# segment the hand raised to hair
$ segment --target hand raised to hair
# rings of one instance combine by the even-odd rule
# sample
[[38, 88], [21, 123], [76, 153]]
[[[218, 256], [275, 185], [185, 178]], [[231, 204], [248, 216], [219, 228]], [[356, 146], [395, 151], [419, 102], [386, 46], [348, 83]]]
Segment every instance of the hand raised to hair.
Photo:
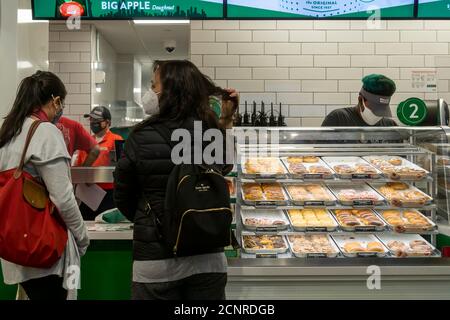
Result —
[[228, 92], [231, 99], [223, 100], [222, 101], [222, 109], [221, 113], [222, 115], [221, 117], [225, 119], [232, 119], [233, 116], [236, 112], [239, 105], [239, 100], [240, 98], [239, 93], [236, 89], [230, 88], [226, 88], [228, 89], [223, 89]]

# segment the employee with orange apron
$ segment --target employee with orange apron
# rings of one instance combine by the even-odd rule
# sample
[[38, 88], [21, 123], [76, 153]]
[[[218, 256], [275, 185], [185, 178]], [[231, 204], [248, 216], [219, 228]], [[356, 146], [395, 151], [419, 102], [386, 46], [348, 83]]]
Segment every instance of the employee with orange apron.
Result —
[[[85, 114], [84, 117], [89, 119], [91, 131], [92, 131], [100, 149], [100, 154], [96, 160], [92, 165], [94, 167], [111, 166], [111, 161], [110, 152], [115, 150], [115, 141], [124, 139], [120, 136], [113, 133], [109, 130], [111, 124], [111, 112], [104, 106], [94, 107], [89, 114]], [[94, 220], [97, 215], [107, 210], [114, 208], [113, 197], [113, 183], [100, 183], [97, 185], [107, 192], [104, 198], [97, 210], [93, 210], [83, 203], [80, 206], [80, 210], [85, 220]], [[77, 165], [82, 165], [85, 161], [87, 157], [87, 153], [82, 151], [78, 154]]]

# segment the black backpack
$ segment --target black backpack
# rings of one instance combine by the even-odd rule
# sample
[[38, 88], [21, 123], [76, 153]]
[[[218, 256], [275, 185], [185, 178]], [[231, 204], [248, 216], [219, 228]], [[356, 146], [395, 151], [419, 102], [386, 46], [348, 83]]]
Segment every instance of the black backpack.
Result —
[[[233, 243], [232, 239], [233, 235], [231, 230], [232, 216], [229, 191], [227, 183], [221, 172], [213, 166], [189, 164], [180, 164], [175, 166], [169, 176], [166, 192], [164, 214], [159, 224], [159, 230], [162, 239], [175, 256], [189, 256], [222, 251], [224, 247], [228, 246]], [[155, 124], [151, 125], [173, 149], [175, 143], [171, 141], [171, 131], [165, 126]]]

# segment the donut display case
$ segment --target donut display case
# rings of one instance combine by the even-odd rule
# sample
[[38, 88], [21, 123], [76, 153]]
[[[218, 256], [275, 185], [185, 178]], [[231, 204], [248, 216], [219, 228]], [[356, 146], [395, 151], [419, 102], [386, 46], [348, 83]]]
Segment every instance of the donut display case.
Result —
[[[448, 199], [438, 193], [438, 167], [436, 153], [426, 147], [430, 141], [446, 141], [447, 137], [442, 128], [310, 128], [257, 128], [267, 140], [252, 144], [237, 143], [237, 156], [251, 152], [253, 159], [260, 149], [266, 160], [258, 163], [272, 170], [252, 170], [253, 165], [247, 161], [237, 165], [236, 236], [245, 242], [237, 260], [231, 261], [231, 270], [236, 270], [236, 288], [240, 288], [240, 281], [245, 282], [246, 293], [253, 288], [252, 297], [261, 297], [259, 281], [268, 281], [280, 297], [299, 297], [303, 295], [282, 291], [289, 285], [313, 282], [316, 289], [327, 297], [336, 285], [350, 286], [354, 279], [365, 279], [369, 266], [380, 266], [382, 273], [390, 274], [394, 285], [383, 290], [390, 292], [397, 285], [407, 285], [413, 288], [430, 281], [428, 277], [432, 275], [440, 279], [439, 286], [445, 283], [450, 285], [450, 262], [442, 256], [438, 242], [441, 225], [438, 220], [438, 204]], [[364, 297], [371, 297], [369, 292], [354, 289]], [[275, 144], [270, 136], [273, 132], [280, 138]], [[236, 137], [245, 133], [237, 130]], [[261, 202], [268, 205], [261, 209]], [[441, 158], [440, 166], [446, 165]]]

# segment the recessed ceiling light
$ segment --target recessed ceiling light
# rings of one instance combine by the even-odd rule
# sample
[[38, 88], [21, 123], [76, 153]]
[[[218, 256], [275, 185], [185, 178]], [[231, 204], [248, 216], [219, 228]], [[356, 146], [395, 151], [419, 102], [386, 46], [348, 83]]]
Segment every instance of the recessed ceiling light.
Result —
[[25, 69], [32, 68], [33, 66], [33, 64], [29, 61], [18, 61], [17, 64], [17, 68], [20, 69]]
[[48, 20], [33, 20], [32, 14], [32, 10], [30, 9], [18, 9], [17, 14], [17, 20], [19, 24], [26, 23], [48, 23]]

